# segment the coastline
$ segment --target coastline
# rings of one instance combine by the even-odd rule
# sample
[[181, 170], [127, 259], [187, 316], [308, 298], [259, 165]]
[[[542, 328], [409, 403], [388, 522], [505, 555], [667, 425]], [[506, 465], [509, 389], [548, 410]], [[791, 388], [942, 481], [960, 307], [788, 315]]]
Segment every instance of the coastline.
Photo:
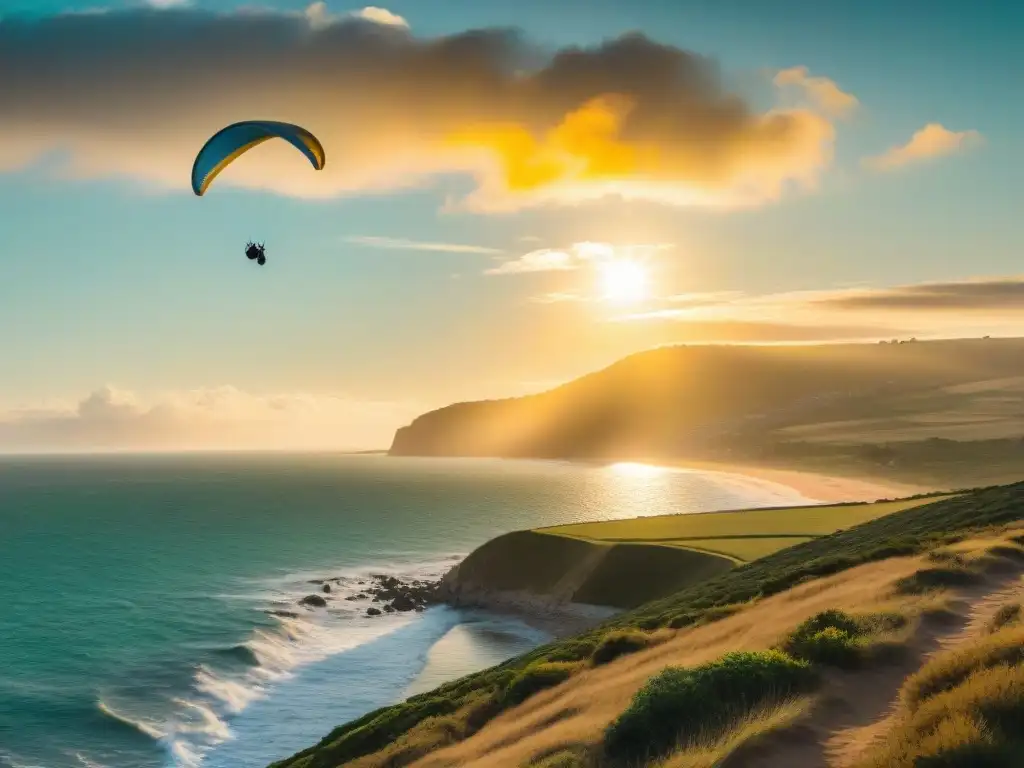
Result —
[[[873, 502], [883, 499], [897, 499], [929, 492], [934, 489], [921, 486], [881, 481], [870, 478], [837, 476], [798, 470], [784, 470], [744, 464], [735, 464], [706, 461], [668, 462], [663, 461], [642, 462], [667, 469], [722, 475], [722, 480], [731, 484], [749, 484], [751, 492], [775, 493], [790, 497], [794, 494], [802, 498], [794, 505], [833, 504], [855, 502]], [[453, 601], [450, 594], [445, 602], [452, 606], [474, 608], [498, 615], [516, 619], [557, 639], [579, 634], [622, 611], [602, 606], [592, 606], [519, 592], [483, 592], [463, 595]], [[457, 564], [443, 579], [442, 583], [457, 571]], [[753, 506], [773, 506], [767, 502]]]
[[866, 477], [851, 477], [830, 475], [800, 470], [776, 469], [756, 465], [694, 460], [678, 461], [656, 461], [651, 464], [673, 468], [707, 472], [715, 472], [746, 477], [786, 487], [806, 497], [827, 503], [854, 502], [901, 498], [934, 491], [934, 488], [879, 480]]

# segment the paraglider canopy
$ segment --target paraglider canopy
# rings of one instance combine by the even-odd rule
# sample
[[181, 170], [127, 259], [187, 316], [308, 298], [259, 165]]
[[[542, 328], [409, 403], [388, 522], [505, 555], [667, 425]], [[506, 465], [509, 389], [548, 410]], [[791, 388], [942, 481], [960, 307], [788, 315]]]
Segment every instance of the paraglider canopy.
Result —
[[319, 140], [310, 132], [298, 125], [274, 121], [243, 121], [228, 126], [215, 133], [201, 148], [194, 161], [191, 178], [194, 195], [202, 196], [216, 176], [237, 158], [250, 149], [272, 138], [280, 138], [286, 140], [304, 154], [316, 170], [322, 170], [326, 162], [325, 151]]

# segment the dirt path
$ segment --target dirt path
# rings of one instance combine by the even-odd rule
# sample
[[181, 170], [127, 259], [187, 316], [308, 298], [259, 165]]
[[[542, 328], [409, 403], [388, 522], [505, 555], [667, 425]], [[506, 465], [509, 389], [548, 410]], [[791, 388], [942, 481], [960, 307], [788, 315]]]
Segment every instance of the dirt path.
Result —
[[938, 620], [925, 620], [909, 645], [909, 651], [899, 661], [872, 669], [829, 673], [825, 679], [824, 693], [813, 713], [807, 720], [777, 736], [754, 752], [729, 763], [729, 768], [851, 768], [877, 740], [884, 738], [898, 711], [899, 692], [906, 678], [915, 672], [934, 655], [945, 651], [982, 634], [998, 609], [1008, 601], [1024, 596], [1020, 570], [991, 577], [978, 586], [956, 591], [949, 605], [952, 613]]

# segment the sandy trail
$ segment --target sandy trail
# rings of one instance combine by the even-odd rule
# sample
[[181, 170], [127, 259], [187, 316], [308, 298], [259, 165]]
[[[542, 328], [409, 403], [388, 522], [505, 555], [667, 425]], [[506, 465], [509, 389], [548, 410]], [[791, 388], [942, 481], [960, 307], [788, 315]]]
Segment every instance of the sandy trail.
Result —
[[730, 768], [853, 768], [875, 744], [884, 739], [899, 713], [899, 693], [905, 680], [933, 657], [981, 635], [999, 608], [1007, 602], [1024, 596], [1024, 589], [1019, 568], [990, 577], [978, 586], [956, 591], [948, 606], [952, 612], [940, 620], [924, 620], [908, 648], [908, 652], [899, 661], [872, 669], [829, 674], [824, 687], [827, 692], [807, 720], [780, 734], [748, 756], [739, 756], [728, 764]]

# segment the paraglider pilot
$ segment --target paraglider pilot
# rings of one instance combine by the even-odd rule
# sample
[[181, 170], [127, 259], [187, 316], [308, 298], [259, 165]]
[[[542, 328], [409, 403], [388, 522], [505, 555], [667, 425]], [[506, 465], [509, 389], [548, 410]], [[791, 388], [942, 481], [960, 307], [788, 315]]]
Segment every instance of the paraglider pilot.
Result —
[[265, 253], [265, 248], [264, 244], [257, 244], [250, 241], [247, 245], [245, 253], [249, 260], [256, 260], [260, 266], [264, 265], [266, 260]]

